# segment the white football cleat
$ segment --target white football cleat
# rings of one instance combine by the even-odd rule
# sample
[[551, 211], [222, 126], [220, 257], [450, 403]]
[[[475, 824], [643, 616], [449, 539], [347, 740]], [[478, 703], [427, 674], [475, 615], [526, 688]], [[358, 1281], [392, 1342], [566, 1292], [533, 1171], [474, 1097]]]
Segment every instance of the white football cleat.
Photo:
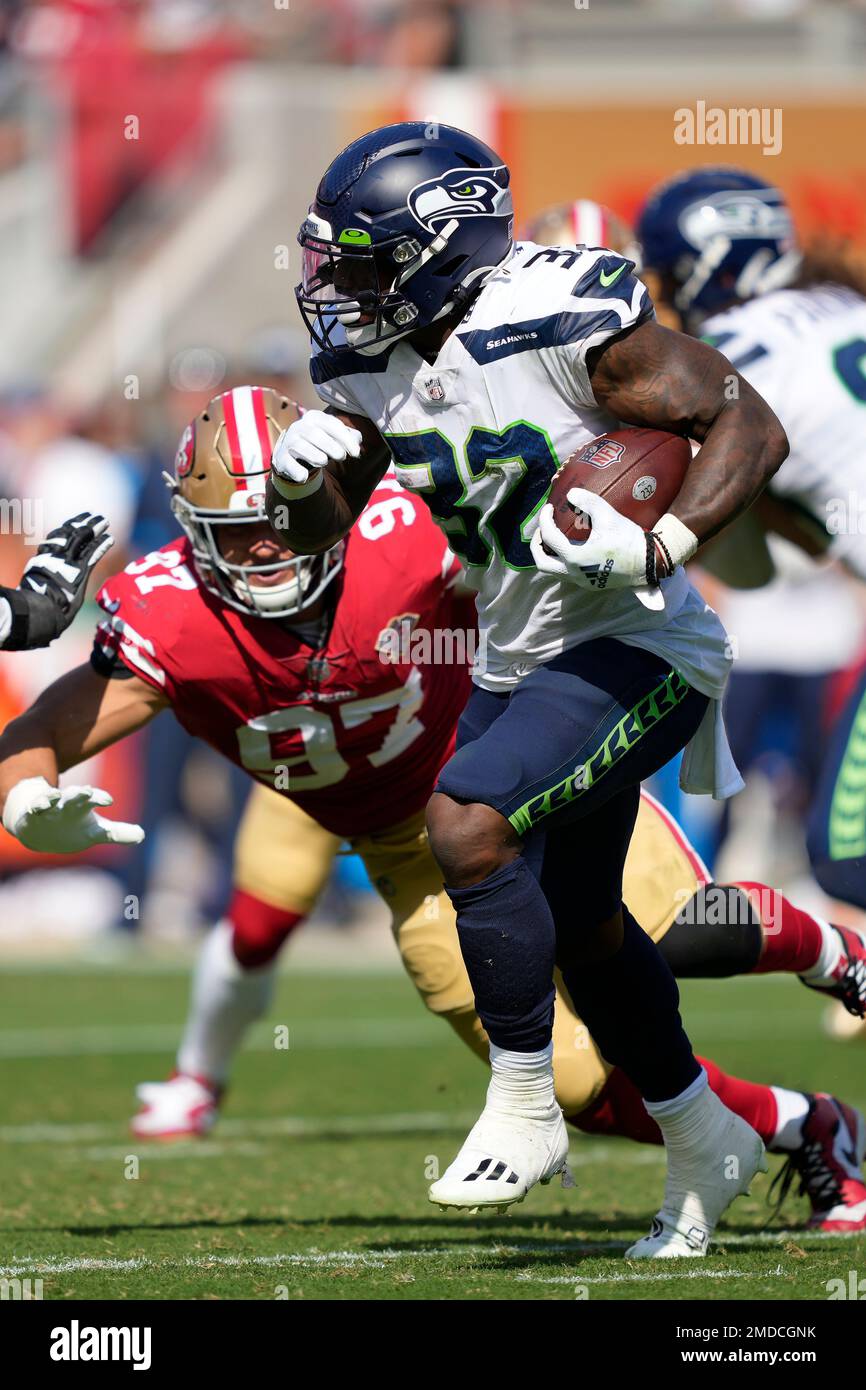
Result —
[[136, 1095], [142, 1106], [131, 1122], [131, 1131], [138, 1138], [165, 1140], [205, 1136], [211, 1130], [218, 1116], [220, 1089], [202, 1078], [175, 1072], [166, 1082], [144, 1083], [136, 1088]]
[[561, 1110], [556, 1104], [535, 1118], [488, 1103], [457, 1156], [440, 1179], [429, 1187], [429, 1200], [442, 1206], [477, 1210], [495, 1208], [502, 1210], [521, 1201], [536, 1183], [547, 1184], [559, 1173], [564, 1187], [573, 1185], [567, 1168], [568, 1138]]
[[748, 1192], [750, 1183], [756, 1172], [768, 1170], [764, 1146], [759, 1136], [747, 1122], [727, 1108], [708, 1086], [690, 1104], [701, 1107], [695, 1116], [698, 1123], [695, 1138], [687, 1144], [666, 1143], [668, 1170], [662, 1207], [653, 1219], [651, 1232], [626, 1250], [627, 1259], [696, 1257], [704, 1256], [719, 1219], [735, 1198]]

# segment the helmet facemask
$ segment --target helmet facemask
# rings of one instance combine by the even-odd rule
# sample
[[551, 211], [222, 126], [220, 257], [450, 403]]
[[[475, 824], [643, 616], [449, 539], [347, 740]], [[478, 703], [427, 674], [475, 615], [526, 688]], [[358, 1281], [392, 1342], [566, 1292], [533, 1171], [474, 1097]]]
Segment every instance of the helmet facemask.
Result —
[[314, 343], [324, 350], [336, 346], [335, 333], [342, 329], [347, 345], [360, 352], [379, 352], [389, 343], [410, 333], [416, 325], [420, 310], [402, 289], [416, 272], [447, 245], [447, 236], [442, 232], [425, 250], [417, 239], [401, 232], [374, 245], [368, 232], [348, 228], [337, 241], [331, 239], [331, 225], [311, 212], [297, 237], [303, 249], [302, 280], [296, 292], [300, 310]]
[[[246, 515], [196, 508], [176, 493], [172, 499], [172, 510], [190, 542], [197, 575], [206, 590], [235, 610], [264, 618], [285, 620], [297, 617], [315, 604], [343, 566], [342, 542], [322, 554], [310, 556], [295, 556], [262, 563], [252, 562], [238, 563], [225, 559], [219, 541], [219, 531], [228, 526], [258, 524], [267, 520], [262, 493], [260, 505]], [[283, 572], [287, 576], [281, 584], [255, 584], [255, 576], [269, 577]]]

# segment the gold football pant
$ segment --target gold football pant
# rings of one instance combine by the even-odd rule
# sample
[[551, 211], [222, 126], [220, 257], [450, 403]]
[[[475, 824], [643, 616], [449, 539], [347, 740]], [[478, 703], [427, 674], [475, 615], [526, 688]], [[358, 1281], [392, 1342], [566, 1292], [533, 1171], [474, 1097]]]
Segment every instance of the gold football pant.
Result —
[[[350, 843], [363, 860], [371, 880], [390, 911], [394, 936], [405, 968], [429, 1011], [443, 1017], [483, 1061], [488, 1061], [487, 1039], [474, 1008], [473, 994], [460, 951], [454, 912], [429, 847], [423, 814], [381, 833], [358, 837]], [[326, 884], [341, 840], [321, 827], [287, 798], [257, 784], [252, 791], [235, 846], [235, 885], [277, 909], [307, 915]], [[710, 876], [672, 817], [644, 792], [625, 866], [623, 897], [638, 922], [655, 941], [665, 934], [679, 911]], [[558, 976], [553, 1035], [556, 1094], [566, 1116], [576, 1115], [597, 1097], [611, 1071], [575, 1012], [561, 980]]]

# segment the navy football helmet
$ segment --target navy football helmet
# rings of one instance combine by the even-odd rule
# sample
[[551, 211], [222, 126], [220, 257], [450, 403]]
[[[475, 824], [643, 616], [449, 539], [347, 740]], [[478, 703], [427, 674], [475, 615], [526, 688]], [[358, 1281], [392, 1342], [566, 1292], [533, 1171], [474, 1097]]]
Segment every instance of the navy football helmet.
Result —
[[513, 211], [509, 170], [491, 148], [470, 134], [446, 125], [403, 122], [376, 130], [351, 143], [327, 169], [298, 237], [303, 250], [303, 279], [295, 291], [300, 310], [315, 342], [325, 349], [378, 352], [396, 340], [467, 304], [491, 272], [512, 252]]
[[688, 172], [664, 182], [652, 192], [638, 219], [637, 231], [645, 267], [657, 273], [687, 325], [738, 301], [743, 301], [790, 283], [800, 264], [791, 215], [780, 191], [747, 172], [723, 166]]

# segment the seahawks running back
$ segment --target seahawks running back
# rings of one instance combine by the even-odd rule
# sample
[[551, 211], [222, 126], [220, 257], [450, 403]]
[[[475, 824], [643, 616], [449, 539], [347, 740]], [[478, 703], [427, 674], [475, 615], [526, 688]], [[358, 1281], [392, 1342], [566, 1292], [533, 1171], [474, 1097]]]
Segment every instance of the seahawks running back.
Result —
[[[764, 1161], [758, 1136], [711, 1094], [680, 1021], [675, 981], [655, 948], [622, 904], [622, 867], [638, 806], [640, 782], [688, 744], [684, 775], [691, 788], [727, 795], [739, 786], [718, 711], [729, 667], [724, 630], [687, 581], [680, 564], [754, 498], [785, 457], [786, 436], [769, 408], [743, 380], [736, 401], [724, 388], [730, 365], [712, 349], [661, 328], [630, 261], [600, 249], [513, 244], [509, 171], [494, 150], [451, 127], [404, 123], [377, 130], [350, 145], [327, 169], [300, 235], [305, 263], [297, 300], [313, 339], [312, 377], [327, 410], [308, 412], [285, 432], [275, 449], [268, 495], [268, 516], [296, 552], [317, 553], [346, 533], [393, 456], [402, 485], [422, 495], [476, 584], [486, 658], [428, 809], [429, 840], [456, 912], [461, 949], [491, 1047], [492, 1076], [485, 1109], [454, 1162], [429, 1192], [444, 1207], [505, 1207], [565, 1169], [568, 1142], [553, 1090], [551, 1039], [555, 964], [602, 1052], [634, 1081], [665, 1136], [669, 1163], [664, 1202], [651, 1234], [632, 1249], [635, 1256], [702, 1255], [719, 1216]], [[546, 499], [554, 473], [568, 454], [617, 420], [684, 432], [703, 443], [673, 508], [649, 534], [583, 489], [569, 499], [592, 517], [591, 539], [576, 547], [559, 534]], [[539, 876], [546, 855], [567, 868], [575, 920], [558, 930]], [[560, 857], [553, 852], [563, 834], [579, 847]]]

